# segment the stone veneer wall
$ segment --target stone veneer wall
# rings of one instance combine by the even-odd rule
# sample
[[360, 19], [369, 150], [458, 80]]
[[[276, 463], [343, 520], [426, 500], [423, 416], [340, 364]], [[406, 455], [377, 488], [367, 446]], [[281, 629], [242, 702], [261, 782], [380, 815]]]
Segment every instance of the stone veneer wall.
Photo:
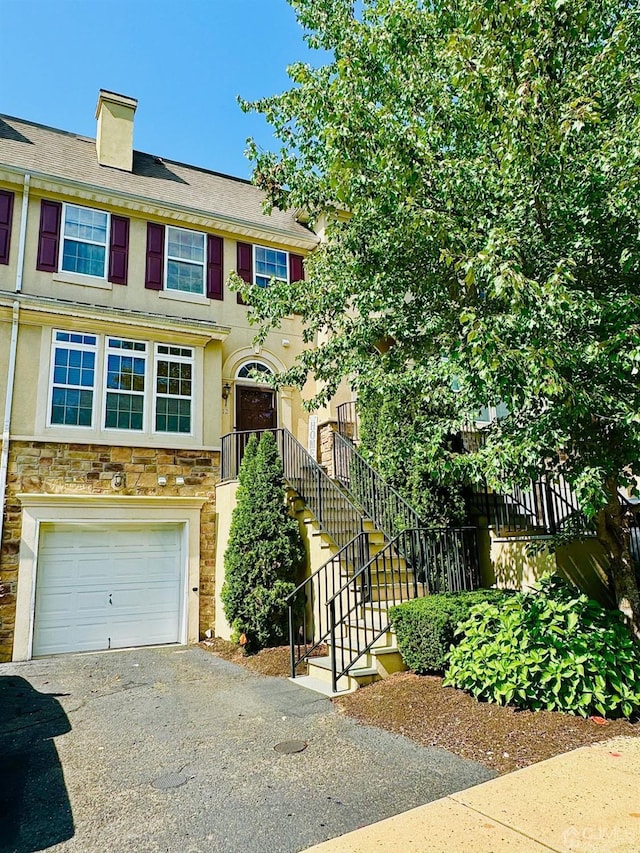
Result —
[[318, 449], [318, 462], [325, 470], [329, 477], [333, 478], [334, 474], [333, 448], [334, 442], [334, 433], [337, 429], [337, 422], [333, 421], [328, 421], [319, 425], [318, 430], [319, 434]]
[[[214, 626], [215, 610], [215, 484], [220, 480], [220, 456], [218, 452], [194, 450], [102, 446], [94, 445], [12, 441], [10, 445], [5, 518], [0, 557], [0, 661], [10, 660], [12, 654], [21, 526], [21, 506], [16, 494], [21, 493], [150, 495], [194, 497], [207, 497], [201, 512], [200, 541], [200, 627], [202, 632]], [[113, 486], [113, 477], [120, 472], [125, 482], [119, 489]], [[167, 486], [159, 486], [156, 479], [163, 474], [167, 479]], [[184, 477], [184, 485], [177, 486], [174, 479], [178, 476]]]

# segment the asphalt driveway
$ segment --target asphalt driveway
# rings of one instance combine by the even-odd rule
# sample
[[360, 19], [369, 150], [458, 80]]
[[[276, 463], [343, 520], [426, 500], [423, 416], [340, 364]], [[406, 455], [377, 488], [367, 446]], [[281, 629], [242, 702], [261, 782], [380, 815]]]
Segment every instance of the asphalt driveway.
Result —
[[[263, 677], [197, 649], [170, 647], [51, 658], [20, 664], [0, 664], [0, 852], [22, 853], [47, 849], [84, 853], [157, 853], [289, 853], [492, 778], [492, 771], [437, 748], [425, 748], [399, 736], [358, 724], [334, 708], [330, 701], [284, 679]], [[274, 746], [293, 741], [306, 742], [306, 748], [296, 753], [278, 752]]]

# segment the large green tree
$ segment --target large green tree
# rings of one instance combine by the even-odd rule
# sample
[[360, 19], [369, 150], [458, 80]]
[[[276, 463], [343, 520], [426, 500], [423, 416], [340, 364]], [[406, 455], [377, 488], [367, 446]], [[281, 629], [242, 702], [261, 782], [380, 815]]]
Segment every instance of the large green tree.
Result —
[[[302, 315], [310, 343], [320, 331], [325, 343], [310, 348], [281, 382], [301, 384], [310, 374], [320, 381], [317, 401], [330, 395], [344, 376], [357, 390], [398, 391], [434, 413], [423, 433], [423, 453], [435, 472], [486, 478], [493, 487], [519, 482], [545, 471], [561, 471], [577, 490], [582, 507], [597, 519], [598, 534], [609, 554], [612, 589], [632, 629], [640, 630], [640, 603], [629, 550], [628, 516], [616, 493], [640, 472], [640, 239], [640, 20], [636, 0], [484, 0], [290, 0], [312, 46], [323, 50], [320, 67], [298, 64], [290, 67], [291, 90], [243, 107], [264, 113], [282, 144], [278, 152], [263, 152], [250, 142], [255, 179], [273, 207], [305, 210], [314, 224], [327, 214], [327, 240], [308, 261], [305, 286], [275, 283], [269, 290], [245, 289], [263, 333], [293, 309]], [[482, 404], [505, 402], [510, 415], [490, 427], [484, 446], [473, 454], [452, 454], [445, 439], [471, 420]]]

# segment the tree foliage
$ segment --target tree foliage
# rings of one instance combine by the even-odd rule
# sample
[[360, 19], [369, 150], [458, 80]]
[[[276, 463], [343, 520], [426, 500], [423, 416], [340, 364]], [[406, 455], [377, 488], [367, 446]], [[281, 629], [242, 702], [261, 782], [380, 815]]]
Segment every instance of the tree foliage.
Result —
[[[424, 523], [437, 526], [458, 526], [466, 523], [467, 511], [463, 494], [464, 488], [454, 475], [442, 473], [438, 480], [431, 460], [435, 452], [429, 452], [429, 443], [438, 442], [437, 452], [454, 452], [462, 446], [458, 437], [440, 434], [433, 430], [432, 421], [442, 411], [425, 410], [419, 397], [412, 399], [402, 398], [390, 389], [385, 396], [373, 389], [363, 389], [358, 404], [360, 431], [359, 453], [375, 468], [385, 481], [402, 495]], [[357, 468], [351, 475], [357, 474]]]
[[[347, 0], [290, 0], [311, 46], [325, 50], [326, 63], [316, 68], [300, 63], [288, 68], [294, 86], [283, 93], [243, 107], [263, 113], [283, 145], [278, 152], [261, 152], [250, 142], [255, 181], [273, 207], [306, 209], [315, 225], [327, 218], [327, 241], [307, 260], [305, 285], [276, 283], [267, 290], [244, 288], [263, 335], [292, 310], [302, 315], [308, 343], [319, 340], [280, 381], [301, 385], [311, 375], [319, 391], [311, 406], [329, 398], [345, 376], [359, 393], [375, 392], [415, 401], [432, 415], [422, 451], [437, 480], [450, 475], [483, 479], [496, 488], [523, 481], [544, 471], [562, 471], [576, 489], [585, 512], [598, 516], [599, 537], [608, 549], [613, 584], [622, 609], [638, 631], [640, 606], [629, 555], [627, 521], [615, 493], [640, 468], [640, 234], [640, 18], [636, 3], [623, 0], [516, 0], [506, 3], [471, 0], [365, 0], [355, 5]], [[492, 425], [477, 453], [457, 454], [438, 438], [454, 434], [473, 419], [481, 405], [505, 402], [510, 415]]]
[[288, 633], [286, 598], [294, 589], [306, 559], [297, 520], [289, 515], [284, 499], [282, 467], [274, 437], [271, 432], [265, 432], [258, 443], [255, 435], [250, 436], [239, 471], [239, 484], [224, 563], [225, 575], [221, 596], [226, 616], [237, 637], [244, 635], [248, 653], [286, 642]]

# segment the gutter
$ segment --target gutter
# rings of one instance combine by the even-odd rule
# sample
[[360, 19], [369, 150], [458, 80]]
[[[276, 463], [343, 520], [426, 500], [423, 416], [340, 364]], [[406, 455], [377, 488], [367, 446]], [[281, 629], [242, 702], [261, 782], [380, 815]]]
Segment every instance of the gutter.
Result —
[[2, 435], [2, 448], [0, 456], [0, 544], [2, 541], [5, 513], [10, 430], [12, 405], [14, 385], [19, 322], [19, 303], [16, 299], [13, 304], [12, 325], [7, 374], [7, 381], [5, 406]]
[[[34, 180], [34, 186], [59, 195], [62, 187], [78, 191], [81, 198], [84, 192], [87, 198], [112, 206], [115, 198], [123, 202], [122, 206], [151, 215], [157, 215], [159, 209], [194, 216], [205, 227], [216, 227], [222, 230], [238, 231], [255, 239], [264, 239], [291, 245], [311, 251], [320, 243], [316, 234], [309, 230], [309, 236], [265, 223], [259, 223], [239, 217], [171, 202], [159, 200], [152, 197], [94, 184], [31, 169], [29, 174]], [[25, 175], [25, 170], [0, 161], [0, 170], [7, 173], [21, 176]]]

